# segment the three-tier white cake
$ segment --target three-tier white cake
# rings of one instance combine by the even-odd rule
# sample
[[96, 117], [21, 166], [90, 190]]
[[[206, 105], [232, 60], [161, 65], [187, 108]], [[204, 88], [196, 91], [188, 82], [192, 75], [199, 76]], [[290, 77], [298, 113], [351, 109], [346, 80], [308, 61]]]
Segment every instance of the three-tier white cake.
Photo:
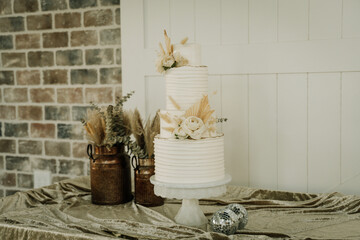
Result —
[[[208, 71], [207, 67], [201, 65], [201, 56], [200, 45], [196, 44], [185, 44], [174, 45], [168, 48], [171, 53], [167, 53], [163, 50], [162, 61], [170, 67], [165, 69], [166, 95], [166, 110], [161, 110], [160, 115], [161, 119], [160, 123], [161, 133], [154, 139], [155, 149], [155, 177], [156, 181], [167, 183], [188, 183], [194, 184], [214, 182], [225, 178], [224, 159], [224, 135], [216, 132], [216, 124], [217, 120], [214, 116], [214, 111], [209, 108], [207, 95], [208, 93]], [[186, 60], [184, 66], [176, 67], [176, 59]], [[173, 63], [171, 58], [172, 56], [175, 62]]]

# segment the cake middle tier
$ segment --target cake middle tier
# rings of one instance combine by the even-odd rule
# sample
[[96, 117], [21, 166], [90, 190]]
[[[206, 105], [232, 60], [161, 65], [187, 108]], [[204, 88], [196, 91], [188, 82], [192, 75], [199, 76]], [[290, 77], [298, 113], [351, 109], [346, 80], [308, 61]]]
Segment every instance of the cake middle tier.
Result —
[[182, 139], [163, 139], [158, 136], [154, 139], [155, 147], [155, 177], [157, 181], [167, 183], [205, 183], [214, 182], [223, 179], [225, 175], [224, 160], [224, 137], [222, 134], [220, 137], [208, 138], [198, 140]]
[[185, 67], [172, 68], [166, 71], [165, 75], [166, 89], [166, 110], [178, 110], [169, 97], [172, 97], [175, 101], [181, 108], [181, 110], [186, 110], [194, 104], [198, 102], [203, 96], [208, 94], [208, 68], [205, 66], [183, 66]]

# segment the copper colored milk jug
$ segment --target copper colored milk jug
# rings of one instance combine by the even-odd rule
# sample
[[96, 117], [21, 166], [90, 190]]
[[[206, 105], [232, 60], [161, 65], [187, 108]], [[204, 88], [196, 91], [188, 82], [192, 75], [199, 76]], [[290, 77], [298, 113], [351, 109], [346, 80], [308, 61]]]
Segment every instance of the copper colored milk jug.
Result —
[[131, 187], [131, 181], [130, 158], [124, 151], [124, 147], [110, 147], [112, 148], [94, 146], [94, 156], [92, 153], [92, 145], [89, 144], [87, 150], [90, 160], [90, 173], [91, 185], [92, 203], [103, 205], [114, 205], [128, 202], [132, 200]]

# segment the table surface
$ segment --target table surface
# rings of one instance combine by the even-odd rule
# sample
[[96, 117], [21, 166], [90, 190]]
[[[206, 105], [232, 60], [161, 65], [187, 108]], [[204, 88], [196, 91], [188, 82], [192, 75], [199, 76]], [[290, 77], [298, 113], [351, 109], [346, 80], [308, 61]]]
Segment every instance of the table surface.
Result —
[[229, 236], [180, 225], [174, 223], [174, 218], [181, 205], [179, 200], [166, 200], [164, 206], [148, 208], [136, 204], [132, 201], [125, 204], [110, 206], [93, 205], [91, 199], [89, 177], [80, 177], [80, 178], [65, 180], [50, 186], [19, 193], [0, 199], [0, 233], [1, 239], [57, 239], [153, 239], [196, 239], [360, 239], [360, 196], [343, 195], [339, 193], [315, 194], [274, 191], [235, 186], [227, 186], [227, 193], [219, 197], [200, 200], [200, 205], [206, 216], [210, 218], [214, 212], [231, 203], [238, 203], [244, 205], [248, 211], [249, 221], [245, 229], [238, 231], [233, 235]]

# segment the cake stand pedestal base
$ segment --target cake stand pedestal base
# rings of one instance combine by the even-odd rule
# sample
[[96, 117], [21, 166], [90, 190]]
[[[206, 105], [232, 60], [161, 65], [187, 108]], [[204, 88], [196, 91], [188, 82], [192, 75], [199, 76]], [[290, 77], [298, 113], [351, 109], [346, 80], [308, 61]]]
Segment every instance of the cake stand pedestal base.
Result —
[[150, 178], [151, 183], [154, 184], [154, 191], [156, 195], [166, 198], [182, 199], [182, 205], [175, 218], [176, 223], [188, 226], [200, 228], [206, 231], [208, 220], [205, 216], [199, 205], [198, 199], [205, 198], [220, 196], [226, 192], [226, 184], [231, 181], [230, 175], [226, 174], [224, 178], [218, 181], [214, 182], [205, 183], [197, 184], [183, 184], [167, 183], [156, 181], [156, 174]]
[[199, 205], [199, 200], [197, 199], [183, 199], [182, 201], [182, 205], [177, 214], [175, 217], [175, 221], [180, 224], [190, 226], [198, 227], [202, 229], [206, 229], [206, 226], [208, 222], [208, 220], [201, 209]]

